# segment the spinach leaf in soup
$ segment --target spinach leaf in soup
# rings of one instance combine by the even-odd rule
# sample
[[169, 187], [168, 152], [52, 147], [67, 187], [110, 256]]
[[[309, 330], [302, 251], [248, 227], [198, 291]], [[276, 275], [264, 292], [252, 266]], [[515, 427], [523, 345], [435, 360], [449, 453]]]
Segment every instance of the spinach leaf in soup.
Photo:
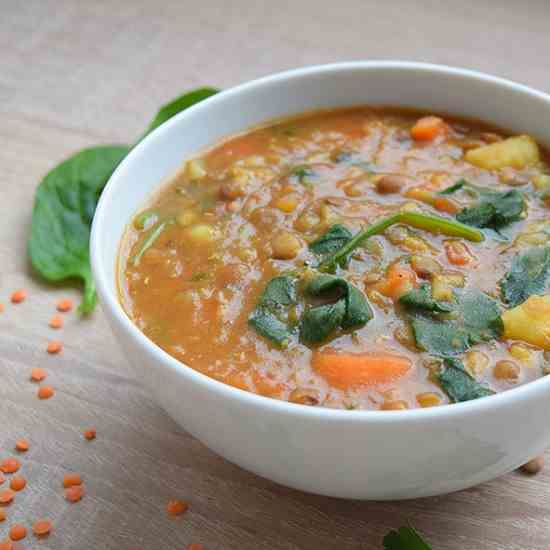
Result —
[[[89, 253], [90, 228], [97, 203], [104, 187], [118, 165], [132, 148], [127, 145], [104, 145], [83, 150], [75, 154], [51, 170], [40, 183], [35, 196], [28, 250], [33, 268], [46, 280], [56, 282], [72, 279], [81, 279], [84, 284], [84, 292], [79, 311], [83, 313], [92, 313], [96, 303], [95, 287], [91, 272]], [[216, 93], [213, 88], [202, 88], [180, 96], [161, 108], [139, 141], [158, 126], [176, 114]]]
[[500, 310], [495, 300], [478, 290], [473, 289], [458, 294], [456, 305], [450, 313], [413, 313], [411, 317], [411, 323], [416, 343], [419, 348], [434, 355], [444, 356], [455, 355], [465, 351], [475, 344], [497, 338], [503, 333], [503, 325]]
[[480, 383], [467, 371], [462, 363], [455, 358], [445, 357], [438, 377], [438, 381], [442, 388], [454, 402], [463, 402], [494, 394], [495, 392]]
[[322, 274], [312, 279], [305, 288], [305, 294], [312, 297], [330, 299], [329, 303], [308, 308], [301, 317], [300, 324], [300, 339], [307, 343], [318, 343], [324, 341], [338, 329], [348, 330], [362, 328], [373, 316], [372, 309], [362, 292], [344, 279], [330, 275]]
[[428, 283], [423, 283], [416, 289], [414, 289], [403, 295], [399, 298], [399, 303], [407, 309], [415, 311], [414, 310], [439, 313], [448, 313], [452, 311], [453, 307], [451, 304], [437, 301], [432, 297], [431, 285]]
[[327, 257], [336, 252], [346, 244], [353, 236], [351, 232], [343, 225], [339, 224], [335, 224], [328, 229], [327, 232], [322, 235], [308, 246], [312, 252], [321, 258]]
[[500, 282], [501, 299], [512, 308], [522, 303], [533, 294], [542, 294], [546, 291], [550, 277], [550, 247], [535, 247], [520, 255], [517, 255], [513, 260], [509, 271]]
[[248, 324], [260, 335], [270, 340], [279, 347], [286, 347], [292, 338], [295, 332], [288, 318], [288, 312], [291, 307], [296, 305], [298, 301], [297, 294], [297, 282], [295, 278], [289, 275], [277, 276], [269, 282], [263, 292], [255, 308], [249, 317]]
[[84, 293], [80, 311], [87, 314], [92, 311], [96, 302], [95, 287], [91, 272], [89, 250], [90, 227], [100, 193], [116, 167], [129, 151], [129, 146], [113, 145], [88, 148], [74, 155], [49, 172], [41, 182], [36, 194], [33, 211], [29, 247], [29, 253], [32, 265], [46, 280], [56, 282], [71, 278], [81, 279], [84, 284]]

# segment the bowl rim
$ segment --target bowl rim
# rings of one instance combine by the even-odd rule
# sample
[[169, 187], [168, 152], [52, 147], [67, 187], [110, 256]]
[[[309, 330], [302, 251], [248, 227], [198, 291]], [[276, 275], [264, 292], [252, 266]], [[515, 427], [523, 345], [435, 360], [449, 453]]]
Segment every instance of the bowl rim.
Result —
[[97, 206], [91, 229], [90, 254], [93, 275], [102, 306], [108, 309], [110, 316], [124, 332], [144, 353], [153, 355], [156, 362], [225, 399], [233, 400], [281, 414], [302, 416], [327, 421], [401, 423], [424, 422], [431, 419], [445, 419], [455, 416], [476, 415], [488, 410], [509, 406], [512, 401], [527, 401], [546, 392], [550, 395], [550, 375], [487, 397], [460, 403], [451, 403], [436, 407], [411, 409], [399, 411], [363, 410], [349, 410], [307, 406], [267, 397], [240, 389], [209, 377], [173, 357], [142, 333], [126, 313], [116, 293], [111, 291], [102, 255], [101, 238], [103, 227], [108, 218], [109, 204], [117, 188], [123, 186], [135, 159], [141, 156], [164, 134], [183, 122], [189, 113], [201, 110], [207, 111], [210, 106], [228, 97], [251, 91], [281, 81], [321, 74], [361, 70], [387, 69], [398, 71], [414, 71], [418, 73], [439, 73], [493, 84], [541, 100], [550, 107], [550, 95], [522, 84], [482, 72], [452, 66], [412, 61], [392, 60], [371, 60], [367, 61], [351, 61], [309, 66], [279, 72], [243, 83], [223, 91], [176, 115], [154, 130], [130, 151], [113, 173], [103, 191]]

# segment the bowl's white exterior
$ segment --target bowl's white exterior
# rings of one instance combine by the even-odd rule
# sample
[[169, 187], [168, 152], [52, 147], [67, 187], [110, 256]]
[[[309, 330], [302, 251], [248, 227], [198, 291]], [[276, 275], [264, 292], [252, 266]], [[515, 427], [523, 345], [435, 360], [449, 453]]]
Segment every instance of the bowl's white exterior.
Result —
[[403, 105], [483, 119], [515, 131], [528, 132], [550, 145], [550, 97], [518, 84], [470, 71], [426, 64], [386, 62], [357, 62], [301, 69], [268, 77], [230, 89], [182, 113], [156, 130], [135, 148], [115, 171], [102, 196], [93, 223], [91, 250], [93, 270], [103, 308], [120, 343], [158, 402], [178, 423], [214, 451], [242, 467], [277, 482], [306, 491], [340, 497], [364, 499], [401, 499], [446, 493], [474, 485], [507, 472], [541, 452], [550, 445], [550, 376], [502, 394], [467, 403], [437, 408], [393, 412], [332, 410], [295, 405], [254, 395], [217, 382], [181, 364], [148, 340], [127, 317], [117, 299], [116, 264], [119, 242], [127, 222], [161, 180], [175, 171], [187, 156], [225, 136], [271, 118], [314, 109], [365, 104]]

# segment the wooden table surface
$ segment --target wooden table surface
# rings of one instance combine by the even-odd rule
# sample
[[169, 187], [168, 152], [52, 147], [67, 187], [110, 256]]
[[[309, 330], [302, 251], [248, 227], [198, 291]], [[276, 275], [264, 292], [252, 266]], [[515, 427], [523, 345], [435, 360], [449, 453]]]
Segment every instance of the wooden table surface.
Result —
[[[550, 472], [531, 479], [515, 472], [473, 489], [437, 498], [395, 503], [355, 502], [313, 496], [286, 489], [250, 474], [221, 459], [175, 425], [141, 387], [110, 333], [100, 308], [86, 321], [71, 313], [60, 335], [66, 347], [60, 356], [47, 356], [45, 346], [54, 333], [46, 324], [60, 296], [78, 298], [78, 291], [47, 286], [32, 276], [25, 253], [33, 195], [37, 183], [49, 168], [77, 149], [97, 143], [133, 141], [160, 104], [193, 86], [208, 84], [224, 88], [258, 76], [296, 66], [354, 59], [399, 58], [445, 63], [487, 71], [550, 91], [550, 7], [547, 0], [377, 1], [201, 1], [96, 0], [92, 1], [0, 0], [0, 301], [7, 305], [0, 317], [0, 456], [9, 455], [17, 438], [29, 437], [32, 447], [21, 459], [29, 485], [7, 510], [8, 520], [0, 524], [0, 541], [14, 521], [30, 525], [37, 517], [50, 517], [56, 528], [51, 536], [41, 542], [27, 536], [23, 548], [67, 550], [185, 549], [188, 542], [203, 542], [206, 550], [381, 549], [381, 539], [389, 529], [410, 522], [425, 534], [435, 550], [540, 550], [550, 547]], [[84, 475], [88, 496], [73, 506], [64, 501], [61, 485], [62, 475], [72, 470]], [[39, 401], [28, 374], [33, 366], [45, 367], [57, 394], [48, 401]], [[168, 518], [164, 508], [171, 497], [190, 500], [190, 513], [176, 519]], [[18, 306], [9, 305], [9, 293], [20, 286], [29, 289], [28, 301]], [[80, 433], [90, 425], [98, 428], [97, 440], [85, 443]]]

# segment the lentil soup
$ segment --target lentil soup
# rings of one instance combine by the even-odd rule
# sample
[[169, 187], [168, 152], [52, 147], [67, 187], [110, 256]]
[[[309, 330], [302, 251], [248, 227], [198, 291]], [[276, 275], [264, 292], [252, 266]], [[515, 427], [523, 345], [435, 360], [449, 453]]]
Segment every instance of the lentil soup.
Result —
[[224, 141], [186, 163], [133, 220], [124, 239], [121, 254], [120, 298], [127, 312], [143, 333], [174, 357], [206, 375], [246, 391], [301, 404], [338, 408], [391, 410], [433, 406], [478, 398], [508, 389], [543, 376], [550, 368], [550, 296], [547, 289], [550, 272], [550, 166], [545, 151], [528, 135], [512, 136], [481, 123], [397, 109], [364, 107], [311, 113], [263, 126]]

